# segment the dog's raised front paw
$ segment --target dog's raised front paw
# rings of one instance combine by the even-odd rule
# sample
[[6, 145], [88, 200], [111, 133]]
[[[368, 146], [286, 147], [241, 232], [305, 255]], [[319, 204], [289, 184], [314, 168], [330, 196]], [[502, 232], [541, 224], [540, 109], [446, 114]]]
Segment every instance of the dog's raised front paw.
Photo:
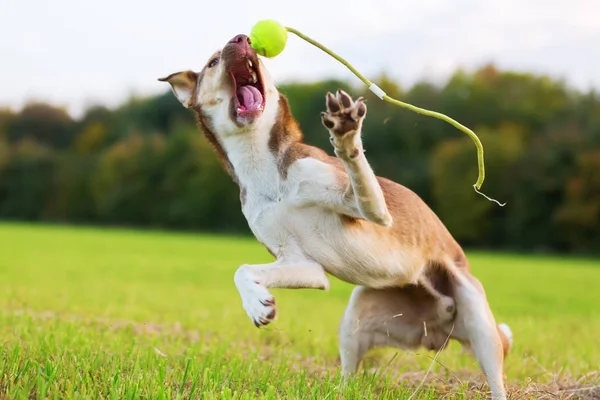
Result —
[[335, 97], [332, 93], [328, 92], [326, 96], [326, 105], [327, 111], [321, 113], [323, 125], [336, 137], [344, 136], [349, 133], [358, 131], [361, 123], [366, 115], [367, 108], [362, 97], [359, 97], [355, 102], [345, 91], [338, 90]]
[[269, 292], [267, 289], [256, 283], [246, 289], [248, 290], [242, 296], [243, 306], [246, 312], [253, 322], [256, 327], [266, 326], [276, 318], [276, 312], [275, 299]]
[[243, 266], [236, 271], [234, 280], [242, 301], [243, 308], [256, 326], [259, 327], [267, 325], [275, 319], [276, 313], [275, 299], [264, 286], [260, 285], [256, 280], [249, 267]]
[[337, 153], [341, 155], [345, 155], [356, 156], [361, 147], [360, 138], [358, 134], [361, 129], [362, 122], [366, 115], [367, 108], [362, 97], [360, 97], [355, 101], [346, 93], [342, 90], [338, 90], [335, 97], [332, 93], [328, 92], [326, 96], [326, 105], [327, 111], [321, 113], [322, 123], [329, 130], [331, 137], [331, 141]]

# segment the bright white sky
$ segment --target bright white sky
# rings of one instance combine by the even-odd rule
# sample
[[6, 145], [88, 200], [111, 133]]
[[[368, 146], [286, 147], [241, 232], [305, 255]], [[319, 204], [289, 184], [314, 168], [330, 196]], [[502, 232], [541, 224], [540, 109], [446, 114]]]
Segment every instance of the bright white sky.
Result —
[[[115, 106], [131, 94], [142, 95], [160, 93], [168, 88], [156, 78], [184, 69], [200, 69], [212, 52], [238, 33], [248, 33], [257, 19], [272, 18], [297, 29], [342, 55], [362, 73], [372, 78], [384, 70], [406, 86], [421, 78], [437, 80], [446, 78], [457, 66], [472, 69], [492, 60], [501, 67], [550, 74], [580, 88], [600, 87], [600, 0], [301, 0], [290, 2], [271, 0], [262, 1], [218, 0], [1, 0], [0, 9], [0, 106], [20, 107], [28, 100], [42, 100], [65, 106], [77, 115], [86, 105], [97, 103]], [[266, 62], [277, 82], [291, 79], [309, 80], [327, 76], [359, 81], [343, 66], [311, 45], [292, 35], [283, 54]]]

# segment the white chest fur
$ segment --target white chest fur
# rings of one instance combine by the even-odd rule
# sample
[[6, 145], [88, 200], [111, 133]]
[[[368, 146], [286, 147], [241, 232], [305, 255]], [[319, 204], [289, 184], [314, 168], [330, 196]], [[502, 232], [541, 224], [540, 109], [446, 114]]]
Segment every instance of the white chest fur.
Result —
[[277, 165], [277, 160], [274, 153], [269, 150], [268, 143], [269, 138], [268, 131], [261, 135], [253, 134], [246, 135], [242, 133], [226, 137], [223, 144], [243, 192], [245, 200], [242, 206], [242, 210], [254, 235], [262, 242], [271, 248], [274, 244], [267, 235], [267, 231], [275, 232], [267, 226], [273, 223], [273, 218], [277, 218], [276, 210], [289, 192], [287, 183], [282, 180]]

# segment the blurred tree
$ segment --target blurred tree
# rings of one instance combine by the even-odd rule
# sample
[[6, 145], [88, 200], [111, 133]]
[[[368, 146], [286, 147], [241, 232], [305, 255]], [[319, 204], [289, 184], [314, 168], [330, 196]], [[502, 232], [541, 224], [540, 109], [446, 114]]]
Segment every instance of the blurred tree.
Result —
[[529, 145], [524, 156], [517, 163], [514, 176], [515, 182], [515, 193], [519, 194], [512, 197], [512, 205], [507, 216], [508, 233], [523, 249], [558, 250], [565, 250], [563, 233], [559, 230], [552, 216], [559, 205], [563, 200], [565, 189], [565, 183], [575, 167], [577, 154], [582, 150], [583, 140], [583, 134], [576, 130], [567, 130], [558, 127], [546, 130], [543, 135], [537, 135], [529, 141]]
[[205, 138], [193, 127], [179, 126], [169, 137], [163, 152], [161, 162], [167, 167], [163, 181], [160, 184], [161, 197], [167, 199], [163, 205], [165, 214], [165, 221], [169, 226], [183, 228], [202, 228], [212, 230], [247, 231], [247, 224], [240, 210], [240, 197], [239, 189], [223, 169], [211, 146]]
[[6, 138], [6, 135], [8, 128], [12, 122], [14, 116], [13, 112], [9, 109], [0, 109], [0, 139]]
[[575, 169], [567, 181], [566, 191], [564, 200], [557, 210], [554, 218], [557, 226], [561, 231], [569, 250], [580, 251], [588, 251], [600, 247], [600, 148], [582, 153], [577, 159]]
[[31, 138], [43, 145], [63, 149], [70, 145], [75, 133], [74, 128], [74, 122], [66, 111], [63, 109], [40, 103], [30, 103], [18, 114], [12, 118], [6, 129], [9, 139], [15, 143], [25, 138]]
[[[45, 212], [52, 186], [52, 176], [55, 164], [55, 160], [53, 152], [30, 138], [24, 138], [14, 144], [8, 162], [4, 161], [4, 166], [0, 170], [0, 217], [10, 219], [35, 220], [42, 218]], [[6, 156], [0, 156], [6, 161]]]
[[9, 193], [8, 192], [8, 173], [7, 169], [11, 161], [12, 154], [12, 150], [7, 140], [0, 134], [0, 207], [7, 201]]
[[50, 220], [66, 222], [70, 221], [84, 223], [89, 223], [98, 222], [94, 200], [92, 196], [90, 178], [94, 172], [96, 165], [97, 159], [88, 155], [80, 155], [65, 152], [57, 156], [56, 160], [56, 164], [53, 176], [51, 193], [46, 210], [45, 217]]
[[157, 136], [151, 136], [145, 137], [136, 132], [132, 132], [129, 136], [111, 147], [101, 154], [97, 167], [91, 177], [91, 183], [92, 195], [98, 216], [103, 222], [116, 223], [153, 225], [158, 225], [160, 221], [162, 199], [158, 197], [156, 187], [164, 173], [160, 159], [160, 154], [164, 145], [164, 140]]
[[78, 134], [73, 144], [75, 153], [83, 155], [94, 153], [103, 148], [108, 138], [108, 130], [101, 122], [97, 121], [95, 122], [90, 122], [90, 124], [86, 126], [82, 132]]
[[[492, 243], [498, 247], [511, 244], [503, 224], [507, 210], [477, 194], [472, 188], [478, 177], [478, 168], [475, 145], [469, 137], [448, 140], [441, 143], [431, 156], [432, 168], [432, 206], [458, 240], [467, 245], [474, 245], [482, 243]], [[515, 172], [514, 163], [521, 158], [525, 148], [524, 129], [516, 123], [506, 123], [496, 129], [482, 128], [477, 129], [478, 135], [484, 147], [484, 157], [486, 172], [484, 184], [480, 190], [489, 196], [501, 202], [510, 204], [510, 198], [518, 194], [514, 194], [515, 184], [512, 178]]]

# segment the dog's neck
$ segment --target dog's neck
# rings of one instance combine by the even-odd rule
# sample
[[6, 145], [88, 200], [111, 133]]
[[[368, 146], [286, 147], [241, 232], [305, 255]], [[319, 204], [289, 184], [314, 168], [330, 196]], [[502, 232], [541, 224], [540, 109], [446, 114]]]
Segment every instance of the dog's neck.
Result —
[[205, 128], [205, 133], [214, 146], [224, 165], [234, 180], [242, 190], [253, 192], [271, 198], [276, 198], [280, 189], [279, 184], [286, 166], [286, 156], [292, 147], [302, 142], [303, 138], [301, 130], [293, 117], [287, 99], [280, 94], [278, 100], [274, 98], [256, 124], [249, 128], [234, 132], [221, 134], [217, 137]]

